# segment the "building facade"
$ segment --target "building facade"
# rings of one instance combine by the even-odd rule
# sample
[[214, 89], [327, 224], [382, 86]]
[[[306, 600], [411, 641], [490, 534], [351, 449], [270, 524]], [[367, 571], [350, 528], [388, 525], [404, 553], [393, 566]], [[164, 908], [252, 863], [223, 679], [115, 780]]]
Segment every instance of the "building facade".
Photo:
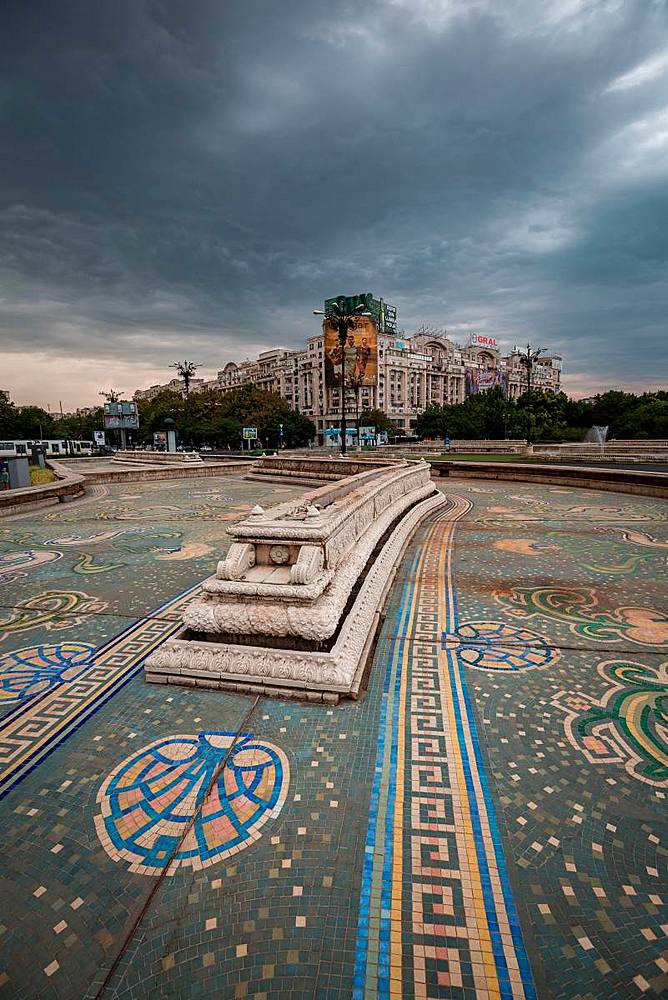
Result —
[[[185, 397], [185, 390], [183, 380], [179, 378], [174, 378], [167, 383], [154, 385], [146, 389], [139, 389], [134, 392], [133, 397], [135, 401], [144, 400], [151, 400], [164, 391], [173, 391]], [[205, 381], [203, 378], [195, 378], [190, 380], [190, 391], [192, 392], [202, 388]]]
[[[346, 415], [349, 425], [354, 426], [358, 413], [373, 409], [382, 410], [394, 424], [397, 434], [409, 434], [418, 415], [430, 405], [450, 405], [463, 402], [468, 394], [500, 385], [512, 400], [527, 389], [527, 372], [518, 348], [503, 356], [494, 338], [472, 335], [464, 347], [449, 338], [446, 331], [422, 330], [410, 337], [378, 335], [378, 375], [376, 384], [346, 391]], [[322, 333], [308, 338], [305, 349], [300, 351], [278, 348], [262, 352], [257, 359], [227, 364], [213, 380], [194, 380], [190, 392], [213, 390], [225, 392], [250, 384], [282, 396], [292, 407], [311, 419], [316, 426], [319, 444], [326, 440], [326, 431], [339, 428], [341, 417], [341, 393], [339, 387], [327, 388], [325, 381], [324, 337]], [[558, 392], [561, 386], [561, 356], [544, 354], [532, 367], [532, 388]], [[167, 384], [135, 393], [135, 399], [151, 398], [164, 388], [183, 387], [178, 379]]]

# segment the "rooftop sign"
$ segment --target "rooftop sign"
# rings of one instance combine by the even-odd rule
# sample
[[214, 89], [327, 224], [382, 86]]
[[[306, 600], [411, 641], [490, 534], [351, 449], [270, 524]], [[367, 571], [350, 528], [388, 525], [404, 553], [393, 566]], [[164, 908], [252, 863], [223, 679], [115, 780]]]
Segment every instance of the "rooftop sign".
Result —
[[468, 346], [492, 348], [490, 349], [498, 350], [498, 342], [497, 338], [479, 334], [470, 334]]
[[379, 334], [396, 334], [396, 307], [385, 303], [382, 299], [376, 300], [371, 293], [360, 293], [352, 296], [337, 296], [325, 300], [324, 309], [326, 314], [332, 311], [332, 306], [343, 298], [344, 302], [343, 307], [346, 313], [351, 314], [361, 305], [375, 319]]

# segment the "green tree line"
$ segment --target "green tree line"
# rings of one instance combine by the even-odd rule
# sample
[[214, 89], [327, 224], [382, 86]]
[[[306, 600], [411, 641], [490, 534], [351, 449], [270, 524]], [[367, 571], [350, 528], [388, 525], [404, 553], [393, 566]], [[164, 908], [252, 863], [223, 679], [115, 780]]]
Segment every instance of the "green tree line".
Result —
[[[283, 441], [287, 447], [303, 446], [315, 438], [316, 430], [314, 423], [297, 411], [293, 411], [283, 398], [253, 386], [247, 386], [227, 393], [216, 391], [190, 394], [187, 399], [174, 391], [165, 390], [152, 400], [143, 400], [138, 403], [139, 417], [139, 430], [131, 433], [135, 443], [152, 443], [154, 431], [164, 430], [164, 420], [170, 416], [175, 422], [178, 439], [188, 446], [198, 447], [205, 443], [214, 446], [240, 448], [243, 426], [257, 427], [260, 441], [264, 447], [278, 447], [281, 441], [279, 425], [283, 424]], [[100, 406], [90, 414], [58, 417], [37, 406], [17, 406], [0, 396], [0, 439], [62, 439], [93, 440], [93, 431], [103, 429], [103, 410]]]
[[[592, 425], [607, 425], [609, 438], [628, 439], [668, 439], [668, 391], [638, 395], [617, 391], [606, 392], [586, 401], [571, 399], [564, 394], [535, 390], [514, 400], [506, 400], [499, 388], [469, 396], [463, 404], [429, 407], [414, 420], [414, 432], [422, 437], [464, 439], [491, 438], [526, 438], [531, 423], [531, 438], [536, 441], [580, 441]], [[153, 431], [163, 430], [165, 417], [174, 418], [179, 439], [189, 446], [209, 445], [236, 448], [240, 446], [242, 426], [255, 426], [264, 447], [277, 447], [280, 442], [279, 425], [283, 424], [283, 441], [287, 447], [302, 447], [315, 438], [316, 429], [312, 421], [290, 407], [282, 397], [250, 385], [227, 393], [216, 392], [191, 393], [188, 399], [167, 389], [152, 400], [139, 402], [140, 426], [133, 439], [140, 443], [151, 443]], [[103, 428], [102, 407], [88, 415], [76, 415], [60, 418], [36, 406], [16, 406], [0, 395], [0, 439], [72, 438], [92, 441], [93, 431]], [[360, 424], [374, 424], [378, 430], [393, 429], [388, 417], [379, 410], [361, 414]]]
[[280, 426], [283, 426], [283, 442], [286, 447], [306, 446], [316, 435], [316, 428], [312, 421], [299, 412], [291, 409], [287, 401], [278, 395], [249, 385], [226, 393], [218, 391], [191, 392], [187, 399], [172, 391], [163, 391], [151, 401], [139, 401], [140, 436], [143, 441], [151, 441], [153, 432], [163, 430], [166, 417], [174, 418], [179, 439], [187, 445], [199, 446], [204, 443], [233, 448], [240, 447], [243, 426], [257, 427], [259, 441], [266, 447], [277, 447], [281, 444]]
[[499, 387], [470, 396], [462, 404], [428, 407], [414, 421], [414, 432], [422, 437], [461, 439], [494, 439], [531, 437], [532, 441], [581, 441], [591, 426], [608, 426], [608, 437], [620, 439], [668, 439], [668, 391], [638, 395], [614, 390], [596, 396], [589, 400], [570, 399], [566, 394], [537, 390], [522, 395], [516, 400], [507, 400]]

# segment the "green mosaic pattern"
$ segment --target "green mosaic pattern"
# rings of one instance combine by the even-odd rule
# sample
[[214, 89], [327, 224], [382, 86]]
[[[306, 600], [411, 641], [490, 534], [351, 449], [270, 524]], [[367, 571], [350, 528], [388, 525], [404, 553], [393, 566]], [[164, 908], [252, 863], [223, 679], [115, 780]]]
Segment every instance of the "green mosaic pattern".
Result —
[[[484, 623], [502, 623], [503, 661], [522, 669], [485, 669], [482, 658], [472, 656], [468, 681], [491, 792], [538, 996], [559, 1000], [658, 997], [668, 991], [668, 814], [662, 756], [665, 752], [665, 583], [668, 507], [656, 501], [573, 490], [458, 482], [456, 490], [476, 506], [457, 527], [453, 565], [461, 625], [476, 624], [450, 640], [473, 648]], [[335, 998], [352, 997], [364, 849], [381, 714], [383, 680], [398, 611], [424, 534], [419, 531], [410, 545], [389, 598], [367, 694], [361, 701], [333, 708], [263, 699], [248, 721], [249, 697], [225, 693], [147, 685], [136, 674], [0, 801], [3, 835], [0, 910], [0, 995], [18, 999], [95, 997], [151, 892], [154, 879], [110, 858], [96, 832], [97, 796], [109, 774], [144, 747], [176, 735], [245, 730], [284, 752], [291, 768], [288, 798], [256, 842], [233, 857], [201, 870], [180, 869], [161, 883], [102, 996], [144, 998], [160, 996]], [[0, 656], [62, 643], [98, 646], [211, 572], [215, 559], [226, 547], [225, 520], [259, 501], [265, 507], [295, 493], [256, 483], [224, 479], [106, 487], [82, 502], [0, 521]], [[532, 664], [537, 642], [520, 643], [527, 632], [556, 655]], [[571, 594], [566, 616], [563, 602], [535, 600], [544, 592]], [[439, 996], [470, 1000], [473, 995], [443, 985]], [[415, 983], [405, 980], [394, 994], [412, 999]], [[18, 701], [5, 698], [0, 709], [10, 719]], [[58, 552], [59, 558], [25, 555]]]

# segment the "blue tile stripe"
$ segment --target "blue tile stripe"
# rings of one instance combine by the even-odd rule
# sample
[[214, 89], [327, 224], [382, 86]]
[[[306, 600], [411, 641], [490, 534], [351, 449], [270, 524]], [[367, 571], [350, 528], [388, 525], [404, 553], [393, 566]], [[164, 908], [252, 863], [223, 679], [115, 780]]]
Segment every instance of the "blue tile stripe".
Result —
[[[73, 706], [72, 716], [45, 743], [26, 750], [17, 761], [12, 761], [0, 775], [0, 800], [19, 784], [56, 749], [112, 699], [142, 668], [144, 659], [180, 626], [180, 619], [174, 619], [174, 630], [168, 631], [156, 642], [152, 644], [124, 670], [120, 670], [116, 679], [97, 697], [80, 706]], [[90, 655], [90, 664], [93, 668], [96, 662], [103, 654], [121, 652], [126, 639], [136, 640], [138, 629], [159, 617], [160, 613], [176, 606], [200, 589], [202, 583], [198, 582], [178, 595], [164, 602], [146, 616], [131, 623], [120, 632], [97, 647]], [[0, 744], [5, 736], [11, 736], [10, 723], [14, 725], [22, 715], [32, 712], [38, 700], [28, 698], [21, 703], [18, 711], [10, 713], [0, 720]], [[39, 698], [40, 703], [57, 689], [67, 690], [72, 681], [63, 681]]]
[[[373, 779], [361, 887], [352, 1000], [387, 1000], [417, 993], [418, 982], [411, 983], [412, 963], [401, 964], [402, 984], [396, 976], [390, 981], [391, 930], [396, 933], [398, 918], [403, 939], [412, 931], [410, 889], [398, 916], [393, 912], [392, 882], [395, 853], [405, 830], [395, 830], [396, 796], [405, 792], [396, 787], [399, 730], [407, 721], [398, 717], [403, 670], [411, 671], [410, 660], [404, 668], [409, 617], [415, 610], [423, 587], [427, 592], [434, 564], [428, 559], [426, 577], [414, 580], [421, 553], [449, 544], [444, 580], [435, 586], [445, 588], [445, 620], [434, 624], [434, 641], [438, 642], [440, 629], [450, 633], [458, 624], [458, 599], [451, 582], [452, 542], [441, 537], [444, 524], [438, 517], [421, 535], [407, 574], [409, 582], [403, 584], [386, 663], [377, 740], [376, 764]], [[479, 883], [499, 995], [504, 1000], [523, 995], [527, 1000], [536, 1000], [536, 991], [522, 935], [495, 813], [464, 668], [455, 649], [440, 654], [441, 691], [451, 702], [452, 719], [456, 732], [450, 734], [456, 752], [460, 793], [468, 807], [468, 828], [472, 835]], [[406, 856], [408, 867], [402, 875], [409, 878], [411, 870], [410, 855]], [[383, 864], [380, 885], [378, 880], [378, 864]], [[410, 771], [410, 753], [405, 761]], [[419, 994], [427, 996], [424, 985]], [[374, 941], [378, 940], [376, 960]], [[428, 939], [422, 947], [430, 948]], [[410, 783], [406, 791], [410, 800]]]
[[[501, 997], [505, 1000], [512, 1000], [513, 994], [508, 973], [508, 968], [504, 952], [494, 898], [485, 843], [483, 836], [478, 803], [471, 773], [471, 763], [465, 740], [459, 697], [456, 687], [454, 673], [458, 666], [453, 661], [452, 653], [448, 651], [447, 656], [451, 695], [457, 726], [459, 748], [468, 797], [469, 810], [473, 831], [481, 883], [483, 888], [485, 910], [497, 972]], [[466, 719], [466, 723], [469, 727], [473, 719]], [[486, 810], [490, 813], [490, 805], [488, 801]], [[469, 731], [469, 736], [473, 739], [473, 734]], [[490, 818], [490, 830], [493, 825]]]
[[[458, 737], [469, 802], [477, 856], [485, 895], [485, 907], [502, 997], [513, 997], [491, 883], [486, 847], [482, 832], [477, 794], [472, 778], [472, 765], [464, 737], [465, 725], [473, 748], [474, 759], [473, 764], [482, 790], [498, 873], [515, 952], [527, 1000], [535, 1000], [536, 992], [509, 879], [508, 871], [479, 740], [466, 674], [455, 650], [446, 650], [451, 694], [458, 731]], [[457, 631], [460, 625], [458, 595], [450, 579], [445, 580], [446, 633]], [[455, 671], [463, 694], [463, 713], [455, 679]], [[451, 617], [448, 596], [452, 598], [453, 613]], [[453, 589], [449, 596], [447, 588]]]
[[[400, 604], [394, 621], [394, 636], [391, 641], [383, 685], [383, 693], [378, 728], [376, 761], [371, 793], [360, 897], [353, 988], [353, 1000], [363, 1000], [367, 995], [367, 965], [372, 882], [378, 832], [377, 825], [383, 779], [385, 772], [385, 758], [389, 736], [390, 743], [391, 775], [396, 774], [396, 754], [399, 692], [401, 679], [401, 662], [410, 612], [415, 595], [415, 572], [419, 557], [416, 553], [411, 563], [408, 580], [402, 588]], [[387, 814], [382, 833], [384, 853], [382, 877], [377, 996], [383, 1000], [389, 996], [389, 961], [390, 927], [389, 915], [393, 854], [393, 828], [395, 788], [391, 778], [387, 788]], [[388, 720], [391, 720], [392, 731], [388, 734]], [[395, 671], [395, 679], [392, 685], [392, 676]]]
[[491, 833], [495, 857], [515, 951], [527, 1000], [535, 1000], [537, 995], [514, 900], [502, 843], [494, 809], [480, 746], [468, 688], [461, 665], [457, 664], [456, 668], [459, 672], [467, 717], [466, 721], [472, 742], [478, 775], [486, 805], [487, 819]]

